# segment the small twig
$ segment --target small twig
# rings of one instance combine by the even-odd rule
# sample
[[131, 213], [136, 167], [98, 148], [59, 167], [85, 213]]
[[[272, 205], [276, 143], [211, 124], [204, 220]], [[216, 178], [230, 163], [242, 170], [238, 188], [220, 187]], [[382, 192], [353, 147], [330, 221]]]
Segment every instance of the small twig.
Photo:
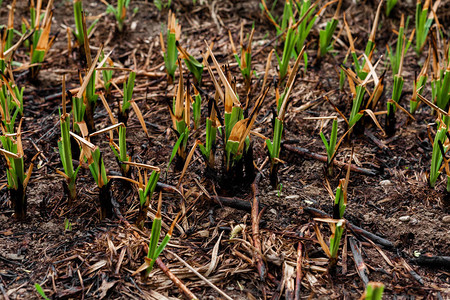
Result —
[[385, 143], [384, 143], [380, 140], [370, 131], [366, 129], [364, 132], [365, 137], [366, 136], [381, 149], [389, 153], [391, 152], [389, 148], [387, 147]]
[[417, 258], [411, 260], [412, 263], [419, 265], [423, 265], [429, 267], [433, 267], [442, 268], [450, 270], [450, 256], [436, 256], [426, 255], [422, 255]]
[[303, 249], [303, 246], [301, 242], [298, 243], [297, 256], [296, 276], [295, 296], [295, 300], [300, 300], [301, 283], [303, 275], [302, 272]]
[[263, 259], [259, 253], [262, 253], [261, 241], [260, 237], [259, 226], [260, 217], [259, 210], [259, 200], [257, 195], [258, 193], [257, 184], [262, 175], [259, 172], [251, 186], [252, 188], [253, 199], [253, 203], [251, 212], [252, 226], [252, 230], [253, 246], [259, 251], [255, 255], [256, 257], [257, 267], [261, 282], [264, 282], [266, 275], [266, 268]]
[[3, 296], [5, 300], [9, 300], [9, 298], [4, 288], [2, 283], [0, 283], [0, 291], [1, 291]]
[[229, 300], [233, 300], [233, 299], [221, 290], [210, 281], [202, 275], [192, 267], [185, 261], [183, 259], [173, 252], [169, 250], [165, 250], [179, 260], [181, 262], [191, 271], [201, 279], [225, 298]]
[[185, 285], [179, 278], [174, 275], [162, 261], [160, 257], [158, 257], [155, 261], [159, 268], [163, 271], [165, 275], [169, 277], [169, 278], [183, 293], [188, 299], [198, 299]]
[[[252, 204], [248, 201], [239, 198], [233, 197], [233, 198], [218, 196], [211, 196], [210, 200], [212, 200], [219, 205], [233, 208], [241, 210], [248, 212], [251, 212], [252, 208]], [[259, 209], [263, 209], [266, 205], [259, 204]]]
[[349, 238], [349, 242], [356, 268], [357, 271], [360, 277], [366, 286], [369, 282], [369, 280], [367, 276], [368, 272], [367, 268], [363, 260], [361, 253], [361, 249], [359, 245], [356, 243], [358, 243], [351, 235]]
[[[394, 246], [392, 242], [367, 231], [355, 225], [354, 225], [347, 220], [346, 219], [346, 223], [349, 229], [354, 233], [362, 236], [373, 241], [374, 242], [386, 248], [390, 249], [394, 248]], [[310, 207], [303, 207], [303, 211], [315, 217], [324, 218], [331, 218], [331, 216], [320, 210]]]
[[[327, 162], [327, 158], [326, 156], [315, 153], [312, 152], [305, 148], [302, 148], [289, 145], [283, 144], [283, 147], [287, 150], [305, 157], [315, 159], [326, 163]], [[378, 171], [376, 170], [372, 170], [359, 167], [355, 165], [351, 165], [350, 167], [351, 171], [370, 176], [374, 176], [378, 175]], [[346, 163], [333, 159], [333, 164], [337, 166], [342, 168], [346, 168], [348, 167], [348, 163]]]

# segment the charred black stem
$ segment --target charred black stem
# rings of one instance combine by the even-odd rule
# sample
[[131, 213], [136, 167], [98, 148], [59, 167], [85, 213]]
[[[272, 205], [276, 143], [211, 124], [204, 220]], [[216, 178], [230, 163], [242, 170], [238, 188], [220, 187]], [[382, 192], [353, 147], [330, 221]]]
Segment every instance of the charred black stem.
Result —
[[393, 106], [388, 106], [388, 112], [385, 119], [385, 131], [388, 136], [393, 136], [395, 133], [396, 120], [395, 113], [392, 107]]
[[101, 209], [100, 212], [100, 219], [102, 220], [106, 218], [111, 218], [113, 215], [113, 205], [111, 200], [112, 198], [111, 189], [111, 181], [108, 182], [108, 183], [100, 188], [99, 198], [100, 202]]
[[24, 190], [23, 185], [19, 182], [17, 191], [16, 189], [10, 189], [10, 198], [11, 202], [14, 206], [15, 216], [17, 220], [24, 220], [26, 219], [27, 209], [27, 199], [26, 190]]
[[270, 177], [270, 183], [273, 189], [277, 189], [278, 187], [279, 182], [278, 175], [279, 164], [277, 163], [271, 163], [270, 170], [269, 179]]

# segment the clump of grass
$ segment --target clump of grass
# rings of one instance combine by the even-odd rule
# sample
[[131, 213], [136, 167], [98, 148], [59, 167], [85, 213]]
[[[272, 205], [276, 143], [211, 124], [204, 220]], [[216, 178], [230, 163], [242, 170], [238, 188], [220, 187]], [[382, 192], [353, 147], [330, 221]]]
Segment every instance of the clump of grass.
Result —
[[342, 4], [342, 0], [339, 0], [335, 13], [331, 20], [327, 22], [325, 29], [319, 31], [319, 45], [317, 57], [319, 59], [326, 55], [329, 52], [333, 49], [333, 46], [331, 42], [334, 33], [336, 29], [339, 22], [340, 9]]
[[[136, 226], [143, 231], [145, 222], [147, 218], [147, 214], [150, 203], [150, 201], [155, 190], [160, 176], [160, 168], [145, 164], [127, 161], [122, 162], [129, 167], [133, 166], [138, 169], [138, 181], [132, 179], [125, 176], [109, 176], [110, 179], [115, 178], [122, 179], [134, 184], [138, 187], [139, 203], [139, 210], [138, 215], [136, 219]], [[150, 177], [148, 173], [149, 169], [151, 172]]]
[[133, 93], [135, 84], [136, 72], [132, 71], [133, 72], [130, 72], [129, 76], [126, 82], [124, 82], [123, 87], [123, 100], [121, 104], [119, 101], [119, 114], [118, 116], [119, 122], [123, 122], [126, 126], [128, 119], [129, 115], [129, 111], [131, 107]]
[[[448, 125], [445, 124], [442, 120], [438, 120], [438, 126], [439, 126], [434, 139], [433, 146], [431, 163], [429, 179], [429, 183], [432, 188], [434, 188], [437, 180], [441, 172], [441, 167], [444, 157], [444, 155], [448, 149], [448, 145], [445, 141], [447, 140]], [[445, 143], [445, 147], [443, 147], [444, 143]]]
[[361, 299], [368, 300], [382, 300], [383, 296], [384, 288], [384, 284], [379, 282], [369, 282], [363, 295], [361, 298]]
[[409, 39], [406, 39], [406, 35], [405, 32], [407, 31], [410, 17], [408, 17], [405, 25], [404, 14], [402, 14], [400, 22], [395, 50], [390, 48], [387, 44], [388, 56], [393, 74], [398, 74], [405, 55], [410, 47], [412, 40], [414, 36], [415, 30], [411, 32]]
[[427, 36], [433, 22], [433, 12], [429, 12], [430, 7], [431, 3], [431, 0], [425, 0], [425, 4], [422, 4], [422, 0], [417, 0], [416, 6], [415, 19], [416, 35], [416, 39], [415, 52], [419, 55], [421, 54], [426, 43]]
[[279, 67], [279, 84], [282, 84], [288, 73], [288, 69], [290, 60], [294, 53], [297, 37], [296, 30], [297, 30], [295, 25], [288, 27], [286, 34], [286, 37], [282, 54], [281, 59], [277, 54], [277, 58]]
[[[282, 134], [283, 134], [284, 121], [286, 114], [290, 94], [292, 90], [295, 80], [300, 64], [301, 55], [305, 49], [303, 49], [298, 56], [289, 76], [285, 89], [281, 95], [277, 91], [276, 108], [276, 116], [274, 116], [273, 127], [273, 141], [266, 139], [266, 144], [268, 149], [270, 161], [270, 181], [273, 188], [277, 187], [279, 183], [278, 178], [278, 167], [281, 160], [279, 159], [280, 155]], [[267, 72], [270, 62], [272, 53], [270, 53], [267, 61], [266, 70]]]
[[110, 183], [107, 175], [106, 170], [100, 149], [85, 138], [81, 137], [74, 133], [70, 132], [71, 136], [73, 136], [79, 144], [82, 150], [82, 156], [85, 161], [86, 160], [92, 175], [99, 189], [100, 215], [100, 219], [111, 218], [113, 214], [113, 207], [111, 199]]
[[[31, 9], [31, 28], [34, 29], [31, 40], [32, 40], [30, 52], [30, 66], [30, 75], [32, 79], [37, 78], [38, 73], [45, 58], [46, 54], [52, 45], [55, 37], [50, 38], [50, 33], [51, 29], [53, 12], [52, 8], [53, 0], [48, 1], [44, 16], [41, 23], [41, 10], [42, 0], [38, 0], [37, 3], [36, 10]], [[35, 14], [33, 17], [33, 11]]]
[[13, 80], [8, 81], [8, 79], [3, 75], [1, 75], [0, 84], [0, 111], [4, 128], [6, 133], [14, 133], [15, 123], [17, 117], [23, 115], [23, 96], [24, 88], [19, 89]]
[[[7, 26], [5, 34], [2, 38], [3, 40], [4, 38], [4, 43], [2, 51], [6, 51], [12, 47], [13, 46], [14, 32], [14, 15], [16, 3], [16, 0], [13, 0], [10, 7]], [[3, 72], [4, 71], [4, 67], [0, 68]]]
[[[200, 147], [209, 167], [213, 164], [214, 160], [213, 155], [217, 121], [217, 117], [221, 126], [217, 128], [220, 133], [223, 140], [224, 152], [222, 170], [222, 187], [228, 189], [238, 185], [239, 187], [245, 182], [251, 182], [254, 175], [253, 157], [249, 134], [268, 91], [266, 87], [256, 98], [252, 110], [248, 113], [248, 117], [244, 119], [244, 109], [241, 104], [235, 90], [235, 84], [232, 82], [230, 73], [226, 71], [226, 76], [209, 47], [207, 47], [208, 51], [219, 77], [220, 83], [216, 80], [215, 76], [205, 57], [204, 62], [213, 81], [216, 91], [215, 99], [209, 102], [209, 120], [207, 120], [207, 144]], [[217, 104], [220, 99], [224, 104], [224, 112], [223, 117], [220, 115]], [[221, 83], [224, 87], [225, 91], [222, 90]]]
[[181, 25], [179, 25], [174, 13], [169, 10], [166, 37], [166, 44], [164, 43], [163, 32], [160, 33], [160, 42], [165, 64], [165, 68], [168, 76], [168, 81], [170, 84], [173, 82], [177, 66], [178, 54], [177, 46], [177, 42], [180, 38], [181, 32]]
[[[131, 162], [126, 162], [127, 165], [137, 167], [138, 169], [138, 181], [133, 183], [138, 184], [139, 203], [140, 201], [138, 216], [136, 220], [136, 224], [138, 228], [143, 229], [145, 222], [147, 218], [147, 214], [150, 203], [150, 201], [155, 190], [160, 176], [160, 168], [148, 165]], [[150, 177], [148, 174], [149, 169], [151, 172]], [[142, 173], [140, 172], [142, 168]]]
[[172, 0], [166, 0], [168, 1], [162, 0], [153, 0], [153, 3], [158, 10], [161, 11], [165, 8], [170, 8]]
[[[26, 218], [27, 210], [27, 196], [26, 191], [32, 172], [33, 166], [33, 162], [39, 153], [32, 159], [28, 170], [25, 170], [24, 165], [24, 154], [22, 142], [22, 133], [21, 129], [22, 125], [22, 119], [16, 133], [0, 135], [0, 141], [3, 148], [0, 148], [0, 152], [5, 158], [7, 166], [6, 170], [7, 178], [7, 188], [9, 189], [11, 202], [14, 208], [15, 216], [18, 220], [23, 220]], [[2, 132], [6, 133], [5, 127], [1, 126]]]
[[[402, 74], [403, 65], [404, 57], [411, 44], [414, 33], [413, 31], [408, 41], [406, 41], [404, 32], [405, 28], [404, 16], [402, 13], [399, 29], [396, 48], [395, 54], [388, 46], [387, 49], [392, 69], [394, 75], [393, 82], [393, 89], [392, 96], [391, 100], [387, 102], [386, 129], [387, 135], [393, 135], [395, 132], [395, 113], [399, 104], [402, 92], [404, 81]], [[406, 22], [406, 30], [408, 25], [409, 18]]]
[[172, 223], [167, 233], [164, 237], [160, 244], [159, 242], [161, 233], [162, 221], [161, 217], [162, 197], [162, 191], [159, 194], [158, 202], [157, 211], [153, 220], [151, 232], [149, 245], [149, 249], [144, 264], [133, 273], [133, 275], [145, 271], [145, 277], [147, 278], [152, 270], [156, 260], [168, 244], [171, 238], [179, 217], [179, 213], [176, 217]]
[[68, 201], [69, 205], [75, 202], [77, 198], [76, 185], [76, 178], [81, 165], [81, 163], [75, 170], [73, 165], [71, 145], [70, 136], [70, 114], [67, 113], [66, 108], [65, 78], [63, 76], [62, 95], [62, 114], [60, 113], [60, 121], [61, 137], [58, 141], [58, 148], [61, 160], [63, 166], [64, 172], [57, 170], [57, 172], [65, 178], [65, 183], [64, 187], [67, 192], [68, 196]]
[[156, 260], [162, 252], [167, 245], [171, 238], [176, 224], [179, 216], [178, 214], [172, 224], [169, 230], [159, 245], [158, 244], [160, 238], [161, 228], [161, 216], [162, 196], [162, 192], [160, 192], [159, 196], [157, 212], [153, 221], [149, 245], [149, 251], [148, 249], [147, 259], [149, 259], [148, 266], [146, 269], [145, 275], [147, 278], [152, 270], [154, 264]]
[[115, 16], [117, 23], [117, 27], [119, 31], [119, 32], [123, 32], [124, 26], [124, 22], [126, 17], [126, 13], [128, 9], [130, 1], [131, 0], [117, 0], [117, 5], [116, 7], [112, 6], [114, 5], [108, 4], [107, 9], [107, 13], [111, 13]]
[[176, 45], [179, 52], [180, 52], [183, 59], [188, 69], [194, 76], [194, 82], [197, 84], [201, 85], [202, 77], [204, 67], [205, 66], [187, 52], [187, 50], [182, 47], [177, 40]]
[[[102, 70], [100, 71], [102, 72], [103, 84], [105, 92], [107, 99], [110, 95], [111, 89], [112, 78], [114, 71], [114, 64], [112, 60], [108, 57], [105, 62], [102, 66]], [[105, 57], [105, 56], [102, 50], [100, 57], [99, 58], [99, 62], [100, 62], [104, 61]]]
[[429, 52], [427, 58], [418, 76], [414, 81], [413, 92], [412, 96], [410, 100], [410, 113], [413, 114], [415, 113], [418, 107], [419, 103], [418, 94], [422, 95], [424, 88], [425, 85], [428, 79], [428, 70], [430, 62], [431, 53], [431, 49], [430, 47]]
[[83, 27], [86, 27], [85, 19], [84, 14], [82, 0], [73, 0], [73, 5], [75, 25], [75, 31], [72, 31], [80, 48], [81, 49], [85, 49], [83, 48], [87, 37], [91, 32], [95, 26], [99, 19], [96, 19], [87, 29], [83, 29]]
[[[346, 221], [343, 218], [347, 204], [347, 191], [350, 174], [350, 167], [349, 165], [346, 175], [345, 179], [341, 179], [338, 186], [334, 197], [333, 214], [333, 219], [324, 219], [316, 218], [313, 220], [327, 223], [330, 227], [331, 233], [332, 233], [329, 241], [329, 247], [325, 242], [321, 232], [316, 223], [314, 229], [321, 247], [329, 258], [329, 267], [334, 268], [337, 264], [339, 248], [340, 244], [345, 228]], [[328, 186], [329, 190], [331, 188]]]
[[[382, 130], [373, 111], [377, 104], [382, 94], [384, 87], [383, 83], [384, 75], [382, 75], [380, 79], [375, 72], [375, 70], [379, 62], [373, 66], [371, 62], [375, 45], [375, 39], [382, 2], [380, 2], [374, 19], [374, 23], [363, 56], [362, 60], [359, 59], [355, 48], [350, 28], [346, 20], [346, 17], [344, 13], [344, 25], [350, 45], [349, 49], [353, 62], [353, 67], [352, 69], [341, 66], [341, 79], [344, 72], [347, 77], [350, 89], [353, 97], [351, 113], [348, 119], [344, 118], [347, 124], [349, 129], [356, 125], [366, 112], [370, 116], [376, 125]], [[374, 87], [370, 96], [367, 99], [365, 96], [368, 89], [367, 85], [370, 78], [373, 78]], [[359, 130], [364, 126], [358, 126]]]
[[[122, 123], [118, 123], [111, 126], [107, 127], [89, 135], [91, 137], [104, 133], [109, 133], [109, 143], [112, 150], [115, 156], [119, 166], [122, 174], [124, 177], [128, 177], [129, 173], [129, 166], [127, 163], [131, 161], [131, 158], [127, 155], [126, 136], [126, 126]], [[114, 141], [114, 132], [118, 130], [119, 138], [119, 146]]]
[[178, 138], [173, 149], [169, 162], [169, 167], [175, 155], [177, 157], [176, 162], [176, 169], [180, 170], [184, 164], [185, 160], [186, 160], [188, 139], [190, 131], [190, 104], [189, 85], [187, 88], [187, 93], [185, 93], [184, 84], [183, 72], [180, 59], [178, 61], [180, 72], [176, 95], [173, 100], [173, 104], [170, 112], [173, 124], [173, 128], [177, 134]]
[[242, 22], [240, 33], [240, 39], [241, 55], [239, 58], [230, 30], [229, 33], [229, 37], [234, 57], [238, 63], [241, 73], [244, 79], [246, 89], [248, 92], [251, 86], [252, 70], [252, 64], [251, 66], [252, 59], [252, 55], [251, 51], [252, 47], [252, 43], [255, 30], [254, 23], [252, 29], [245, 46], [244, 43], [244, 35], [243, 31], [244, 29], [244, 25]]
[[385, 13], [388, 18], [392, 10], [395, 6], [397, 4], [398, 0], [387, 0], [386, 5], [386, 9]]
[[[80, 78], [81, 86], [78, 92], [72, 101], [72, 112], [74, 119], [74, 129], [75, 133], [80, 133], [84, 129], [80, 127], [86, 126], [86, 131], [93, 132], [95, 127], [94, 124], [94, 117], [93, 117], [99, 96], [96, 92], [95, 77], [96, 79], [96, 64], [102, 52], [102, 48], [100, 48], [94, 60], [91, 57], [89, 45], [85, 44], [87, 62], [88, 64], [88, 70], [84, 78]], [[104, 59], [99, 63], [100, 67], [104, 64], [109, 56], [109, 54], [104, 57]], [[86, 137], [87, 132], [82, 134]]]

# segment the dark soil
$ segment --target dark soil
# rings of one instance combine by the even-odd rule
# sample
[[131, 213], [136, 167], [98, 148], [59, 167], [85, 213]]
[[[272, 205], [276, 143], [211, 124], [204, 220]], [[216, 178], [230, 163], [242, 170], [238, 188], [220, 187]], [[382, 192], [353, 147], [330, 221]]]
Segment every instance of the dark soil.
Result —
[[[63, 180], [54, 170], [62, 168], [57, 148], [59, 125], [58, 109], [61, 104], [61, 76], [65, 73], [68, 89], [79, 88], [78, 70], [84, 66], [76, 50], [68, 54], [66, 27], [74, 27], [71, 1], [55, 1], [52, 31], [57, 37], [35, 82], [29, 82], [25, 71], [15, 72], [16, 84], [25, 87], [23, 138], [27, 167], [38, 148], [42, 154], [37, 158], [28, 189], [28, 218], [22, 222], [16, 221], [6, 188], [0, 190], [0, 299], [39, 299], [34, 284], [39, 283], [51, 299], [173, 299], [182, 297], [181, 291], [156, 267], [148, 281], [132, 273], [144, 263], [151, 229], [151, 218], [146, 222], [144, 232], [130, 225], [136, 220], [139, 200], [136, 189], [117, 181], [112, 184], [113, 197], [121, 216], [116, 212], [112, 218], [100, 221], [99, 192], [88, 169], [82, 167], [77, 180], [78, 202], [69, 208], [63, 186]], [[259, 279], [252, 237], [251, 211], [216, 205], [204, 195], [206, 190], [210, 195], [229, 196], [206, 173], [201, 153], [197, 151], [181, 183], [185, 199], [172, 192], [163, 192], [163, 229], [165, 233], [178, 212], [185, 212], [161, 258], [170, 269], [200, 299], [224, 299], [219, 293], [184, 266], [171, 252], [175, 253], [233, 299], [279, 299], [281, 282], [294, 283], [298, 242], [303, 243], [303, 253], [301, 299], [358, 299], [364, 291], [364, 283], [358, 274], [347, 238], [334, 273], [327, 272], [328, 259], [318, 243], [313, 218], [304, 208], [313, 207], [332, 215], [333, 201], [327, 190], [327, 181], [334, 192], [347, 170], [336, 167], [332, 177], [325, 178], [325, 164], [283, 149], [281, 158], [285, 163], [279, 166], [280, 191], [271, 189], [264, 140], [252, 136], [255, 166], [261, 167], [262, 177], [258, 185], [260, 202], [265, 208], [260, 221], [260, 235], [267, 271], [265, 282]], [[397, 130], [393, 137], [384, 137], [368, 118], [365, 131], [340, 147], [336, 160], [347, 163], [354, 148], [352, 164], [376, 171], [376, 177], [351, 172], [345, 218], [351, 223], [392, 242], [394, 247], [387, 250], [348, 230], [345, 237], [354, 236], [359, 239], [369, 280], [385, 283], [385, 299], [450, 299], [450, 275], [448, 266], [415, 265], [416, 255], [450, 256], [450, 226], [442, 217], [450, 215], [450, 205], [446, 198], [444, 177], [439, 180], [436, 189], [431, 189], [427, 183], [432, 146], [427, 134], [427, 124], [434, 122], [430, 109], [422, 105], [412, 121], [403, 113], [397, 112]], [[181, 173], [166, 168], [176, 139], [168, 109], [175, 91], [174, 86], [167, 84], [159, 42], [160, 25], [167, 22], [167, 11], [159, 12], [151, 1], [132, 0], [126, 23], [126, 33], [118, 34], [112, 14], [103, 16], [90, 39], [93, 55], [102, 43], [113, 61], [127, 67], [153, 72], [151, 76], [138, 76], [134, 96], [144, 115], [150, 136], [146, 137], [134, 113], [130, 114], [127, 129], [128, 152], [134, 161], [161, 167], [161, 182], [176, 186]], [[275, 37], [275, 30], [260, 10], [258, 1], [198, 1], [178, 0], [171, 5], [182, 27], [181, 43], [196, 58], [206, 51], [205, 43], [215, 42], [213, 52], [221, 63], [230, 63], [231, 71], [238, 81], [242, 79], [233, 57], [228, 35], [230, 29], [236, 44], [242, 22], [247, 33], [255, 23], [254, 53]], [[301, 106], [329, 92], [329, 98], [347, 117], [351, 108], [351, 95], [348, 88], [340, 93], [337, 71], [347, 50], [345, 30], [336, 44], [337, 55], [326, 57], [320, 65], [310, 66], [296, 82], [285, 122], [284, 142], [320, 154], [326, 154], [320, 137], [321, 121], [306, 119], [310, 117], [338, 115], [326, 100], [305, 110]], [[362, 2], [344, 1], [343, 7], [359, 50], [365, 46], [377, 5], [370, 1]], [[400, 0], [389, 19], [382, 13], [376, 44], [375, 59], [386, 61], [385, 45], [394, 43], [401, 13], [414, 16], [414, 6]], [[405, 80], [403, 106], [408, 107], [415, 73], [420, 71], [419, 62], [423, 62], [411, 48], [405, 59]], [[271, 89], [253, 129], [266, 137], [272, 137], [272, 109], [275, 92]], [[109, 174], [119, 174], [120, 170], [105, 137], [92, 140], [101, 148]], [[329, 7], [318, 20], [309, 38], [308, 52], [312, 62], [317, 50], [318, 26], [326, 21], [335, 13]], [[263, 77], [267, 56], [272, 47], [266, 47], [253, 58], [254, 82]], [[105, 109], [99, 102], [94, 119], [97, 130], [111, 125]], [[106, 7], [99, 1], [83, 1], [88, 16], [102, 15]], [[17, 1], [15, 28], [19, 28], [19, 16], [28, 16], [28, 1]], [[251, 185], [245, 184], [233, 196], [252, 203]], [[439, 15], [443, 28], [450, 26], [447, 2]], [[205, 71], [203, 87], [210, 95], [214, 95], [214, 86]], [[6, 182], [6, 165], [3, 157], [0, 161], [0, 187]], [[14, 56], [15, 61], [28, 62], [28, 54], [21, 47]], [[6, 24], [9, 1], [4, 1], [0, 14], [1, 24]], [[113, 91], [110, 105], [116, 115], [120, 93]], [[392, 75], [389, 69], [386, 75], [386, 98], [391, 94]], [[191, 133], [189, 150], [195, 139], [204, 140], [203, 131]], [[148, 216], [154, 216], [157, 202], [154, 194]], [[231, 230], [239, 225], [244, 229], [230, 240]], [[338, 137], [344, 135], [344, 122], [340, 120]], [[329, 135], [331, 121], [323, 124], [324, 132]], [[329, 233], [325, 225], [319, 225], [328, 241]], [[276, 76], [274, 57], [270, 75]], [[431, 98], [429, 85], [423, 96]], [[384, 116], [378, 116], [380, 124], [384, 124]], [[114, 78], [127, 73], [117, 71]], [[386, 110], [384, 101], [378, 110]], [[206, 100], [202, 110], [206, 118]], [[337, 32], [344, 25], [340, 21]], [[376, 71], [381, 75], [383, 66]], [[71, 230], [64, 229], [70, 223]]]

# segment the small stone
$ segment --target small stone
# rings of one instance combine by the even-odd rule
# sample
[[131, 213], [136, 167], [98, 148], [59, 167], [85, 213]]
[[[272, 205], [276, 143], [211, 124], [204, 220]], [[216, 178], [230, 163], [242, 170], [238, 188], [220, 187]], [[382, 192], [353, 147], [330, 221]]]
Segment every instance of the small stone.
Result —
[[409, 222], [411, 225], [416, 225], [418, 222], [418, 220], [414, 218], [411, 218]]
[[386, 186], [391, 186], [392, 184], [393, 183], [389, 180], [382, 180], [381, 182], [380, 180], [380, 185], [385, 187]]
[[443, 224], [444, 223], [448, 223], [446, 224], [450, 223], [450, 215], [446, 215], [448, 216], [444, 216], [442, 219]]
[[304, 202], [308, 205], [313, 205], [314, 203], [314, 201], [308, 200], [304, 200]]
[[300, 196], [298, 195], [291, 195], [284, 197], [288, 200], [292, 200], [300, 198]]
[[410, 220], [410, 216], [403, 216], [398, 219], [402, 222], [408, 222]]

